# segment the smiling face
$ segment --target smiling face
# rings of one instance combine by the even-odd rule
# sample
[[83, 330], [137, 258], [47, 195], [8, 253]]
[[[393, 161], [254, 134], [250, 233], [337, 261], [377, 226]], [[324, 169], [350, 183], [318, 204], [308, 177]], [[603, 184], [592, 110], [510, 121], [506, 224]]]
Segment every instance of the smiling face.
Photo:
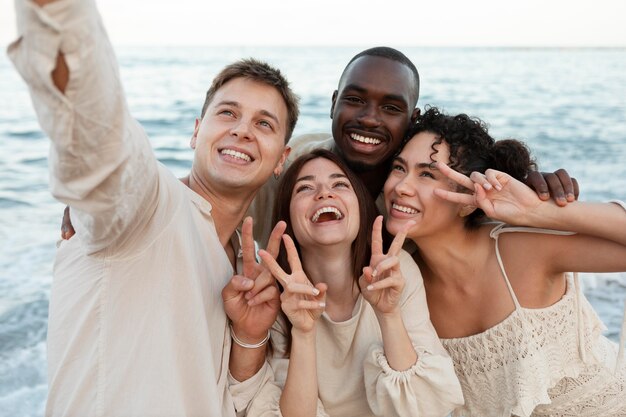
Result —
[[401, 63], [387, 58], [372, 56], [363, 56], [351, 63], [342, 76], [338, 90], [334, 93], [331, 112], [333, 137], [340, 152], [351, 168], [362, 171], [372, 169], [386, 161], [396, 153], [414, 114], [414, 109], [417, 99], [414, 92], [415, 78], [410, 69]]
[[244, 189], [255, 190], [265, 183], [274, 170], [283, 163], [285, 158], [285, 137], [287, 129], [287, 107], [279, 92], [271, 86], [243, 78], [234, 78], [226, 83], [216, 92], [201, 121], [197, 122], [190, 146], [195, 150], [192, 170], [197, 177], [214, 189], [228, 192]]
[[409, 230], [407, 237], [413, 240], [422, 236], [429, 235], [448, 227], [454, 222], [464, 223], [458, 215], [461, 205], [446, 201], [437, 197], [434, 193], [434, 189], [439, 188], [449, 190], [456, 189], [447, 178], [434, 167], [433, 160], [447, 164], [449, 163], [449, 147], [445, 141], [435, 145], [436, 154], [432, 146], [438, 136], [430, 132], [420, 132], [410, 139], [400, 154], [393, 161], [392, 168], [384, 187], [385, 204], [388, 214], [386, 225], [388, 231], [393, 235], [397, 234], [403, 225], [410, 219], [417, 223]]
[[301, 248], [305, 250], [320, 246], [343, 244], [350, 246], [355, 239], [359, 230], [359, 202], [352, 185], [342, 170], [330, 160], [322, 158], [316, 158], [305, 163], [298, 174], [293, 190], [289, 209], [292, 227], [295, 237]]

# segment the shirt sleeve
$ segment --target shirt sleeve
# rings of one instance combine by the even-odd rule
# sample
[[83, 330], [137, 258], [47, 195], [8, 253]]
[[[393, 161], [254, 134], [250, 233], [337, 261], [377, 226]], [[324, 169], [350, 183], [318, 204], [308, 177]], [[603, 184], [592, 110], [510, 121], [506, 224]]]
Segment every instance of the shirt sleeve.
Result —
[[[289, 361], [286, 350], [287, 344], [287, 340], [286, 335], [288, 331], [283, 316], [280, 316], [271, 329], [272, 355], [270, 363], [272, 378], [262, 386], [257, 395], [250, 403], [248, 410], [247, 415], [251, 416], [266, 417], [283, 417], [280, 408], [280, 399], [287, 376]], [[317, 399], [317, 417], [329, 417], [325, 410], [319, 398]]]
[[406, 371], [394, 371], [387, 362], [382, 344], [375, 344], [370, 348], [364, 364], [365, 385], [369, 404], [374, 414], [380, 416], [445, 416], [464, 403], [460, 384], [455, 374], [452, 360], [443, 347], [429, 318], [423, 282], [419, 269], [409, 254], [402, 250], [400, 254], [401, 269], [406, 281], [404, 300], [402, 306], [402, 314], [407, 331], [418, 356], [417, 362]]
[[[28, 85], [35, 110], [42, 128], [52, 141], [49, 158], [51, 192], [54, 197], [72, 207], [72, 221], [90, 253], [103, 249], [138, 225], [138, 221], [149, 218], [151, 207], [155, 206], [158, 179], [157, 164], [146, 135], [140, 125], [130, 116], [123, 92], [115, 57], [95, 4], [93, 0], [60, 0], [41, 7], [28, 0], [16, 0], [18, 39], [9, 45], [8, 53], [16, 68]], [[63, 55], [69, 69], [69, 81], [64, 94], [53, 84], [51, 72], [55, 68], [59, 52]]]

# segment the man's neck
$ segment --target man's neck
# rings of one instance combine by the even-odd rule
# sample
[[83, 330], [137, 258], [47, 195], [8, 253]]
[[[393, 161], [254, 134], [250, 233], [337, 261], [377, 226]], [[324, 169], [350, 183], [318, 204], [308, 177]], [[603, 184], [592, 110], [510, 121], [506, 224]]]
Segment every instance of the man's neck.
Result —
[[370, 193], [371, 196], [376, 200], [381, 192], [388, 175], [387, 164], [383, 164], [371, 170], [357, 172], [356, 174], [361, 180]]
[[193, 191], [211, 204], [211, 214], [219, 240], [222, 246], [227, 249], [230, 244], [230, 239], [238, 226], [239, 226], [253, 199], [255, 194], [242, 192], [236, 193], [220, 193], [216, 192], [201, 182], [192, 172], [189, 176], [180, 179], [181, 181]]

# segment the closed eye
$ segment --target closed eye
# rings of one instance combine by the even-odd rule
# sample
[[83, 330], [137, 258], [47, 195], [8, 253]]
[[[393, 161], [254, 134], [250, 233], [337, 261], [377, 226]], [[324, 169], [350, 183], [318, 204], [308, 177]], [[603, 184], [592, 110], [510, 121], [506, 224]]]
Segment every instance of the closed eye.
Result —
[[420, 178], [421, 177], [425, 177], [433, 179], [435, 179], [435, 176], [429, 171], [423, 171], [419, 173]]
[[310, 185], [306, 184], [302, 184], [296, 188], [295, 193], [299, 193], [300, 192], [309, 190], [313, 190], [313, 187]]
[[349, 188], [352, 186], [348, 183], [343, 181], [339, 181], [334, 184], [333, 183], [333, 187], [337, 188]]

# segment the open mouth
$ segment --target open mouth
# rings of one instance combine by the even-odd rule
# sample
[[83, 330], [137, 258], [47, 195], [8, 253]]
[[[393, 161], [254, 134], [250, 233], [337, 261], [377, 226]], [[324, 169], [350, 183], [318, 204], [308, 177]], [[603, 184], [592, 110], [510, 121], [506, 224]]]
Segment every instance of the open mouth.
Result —
[[242, 152], [231, 149], [226, 148], [219, 151], [221, 155], [226, 155], [235, 159], [247, 162], [251, 162], [253, 159], [251, 156]]
[[340, 220], [344, 218], [344, 214], [335, 207], [327, 206], [329, 207], [323, 207], [317, 210], [311, 218], [311, 222], [315, 223], [319, 223], [336, 220]]
[[370, 137], [363, 136], [355, 133], [350, 133], [350, 138], [355, 141], [365, 144], [377, 145], [381, 143], [382, 141], [378, 139]]
[[417, 214], [421, 211], [415, 209], [411, 207], [400, 205], [396, 203], [392, 203], [392, 209], [405, 213], [410, 214]]

